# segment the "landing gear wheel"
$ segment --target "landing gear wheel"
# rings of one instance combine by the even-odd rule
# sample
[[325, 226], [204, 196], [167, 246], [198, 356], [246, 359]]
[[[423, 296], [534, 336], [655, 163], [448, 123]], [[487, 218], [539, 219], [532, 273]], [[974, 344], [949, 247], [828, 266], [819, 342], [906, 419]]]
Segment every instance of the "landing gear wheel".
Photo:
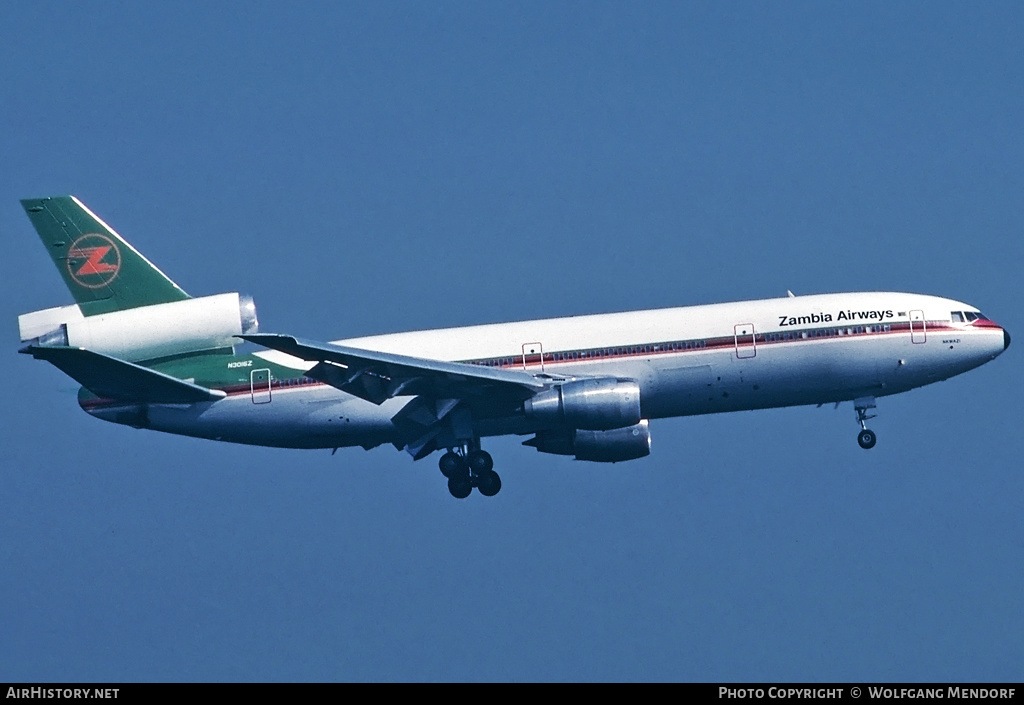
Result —
[[481, 450], [477, 450], [469, 453], [466, 459], [467, 464], [473, 473], [479, 475], [492, 470], [494, 464], [491, 455], [485, 451]]
[[448, 488], [451, 495], [458, 499], [463, 499], [469, 496], [472, 491], [472, 483], [468, 477], [453, 477], [448, 480]]
[[870, 449], [874, 447], [877, 439], [875, 433], [868, 429], [863, 429], [858, 435], [858, 442], [861, 448], [866, 449]]
[[493, 470], [493, 460], [490, 454], [480, 449], [478, 440], [473, 447], [466, 443], [457, 450], [450, 449], [439, 458], [439, 469], [448, 480], [448, 488], [451, 495], [456, 498], [461, 499], [468, 497], [474, 487], [478, 488], [481, 494], [488, 497], [497, 494], [501, 487], [500, 477]]
[[439, 467], [442, 474], [449, 479], [455, 476], [468, 474], [465, 469], [466, 467], [463, 458], [456, 453], [450, 451], [442, 455], [439, 461]]
[[478, 474], [476, 481], [477, 490], [483, 495], [489, 497], [496, 495], [501, 490], [501, 481], [499, 475], [492, 470], [487, 470]]

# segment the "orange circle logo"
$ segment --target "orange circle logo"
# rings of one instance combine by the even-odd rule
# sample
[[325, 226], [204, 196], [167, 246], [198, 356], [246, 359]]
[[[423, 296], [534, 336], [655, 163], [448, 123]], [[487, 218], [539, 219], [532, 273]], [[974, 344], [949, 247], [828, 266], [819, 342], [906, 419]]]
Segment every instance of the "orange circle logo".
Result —
[[112, 239], [99, 233], [88, 233], [75, 240], [68, 249], [66, 263], [68, 273], [77, 284], [85, 288], [94, 289], [103, 287], [116, 278], [120, 270], [122, 262], [119, 250]]

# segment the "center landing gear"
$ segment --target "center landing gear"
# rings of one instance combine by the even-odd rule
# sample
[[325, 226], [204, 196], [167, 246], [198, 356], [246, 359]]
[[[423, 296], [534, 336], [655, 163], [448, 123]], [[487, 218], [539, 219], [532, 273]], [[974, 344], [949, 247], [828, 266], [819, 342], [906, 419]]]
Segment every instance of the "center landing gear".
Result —
[[865, 428], [858, 433], [858, 444], [864, 449], [871, 449], [876, 443], [876, 434], [872, 431]]
[[460, 499], [468, 497], [474, 487], [483, 495], [488, 497], [496, 495], [501, 487], [500, 477], [493, 469], [493, 460], [488, 452], [478, 449], [467, 451], [460, 448], [461, 452], [450, 450], [440, 457], [439, 466], [442, 473], [448, 480], [448, 488], [453, 497]]
[[857, 419], [861, 427], [861, 430], [858, 435], [858, 443], [862, 449], [870, 449], [875, 446], [877, 439], [876, 434], [866, 427], [866, 421], [876, 417], [876, 414], [869, 414], [868, 410], [876, 408], [875, 399], [872, 397], [855, 399], [854, 405], [857, 415]]

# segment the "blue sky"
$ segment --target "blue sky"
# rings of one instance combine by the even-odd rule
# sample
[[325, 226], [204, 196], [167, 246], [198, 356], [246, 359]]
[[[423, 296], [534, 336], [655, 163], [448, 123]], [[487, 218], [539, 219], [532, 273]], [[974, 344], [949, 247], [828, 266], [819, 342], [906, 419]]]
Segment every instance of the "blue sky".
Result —
[[213, 3], [22, 3], [0, 8], [0, 213], [8, 286], [0, 308], [10, 341], [0, 480], [0, 621], [4, 626], [0, 681], [392, 680], [1019, 681], [1024, 647], [1022, 374], [1015, 346], [993, 364], [941, 384], [880, 401], [875, 450], [857, 448], [854, 410], [810, 407], [653, 422], [651, 457], [608, 467], [539, 454], [511, 438], [489, 441], [505, 485], [496, 498], [451, 499], [433, 459], [417, 463], [389, 448], [327, 452], [249, 448], [133, 430], [89, 418], [75, 404], [76, 385], [53, 368], [17, 354], [16, 315], [70, 301], [17, 199], [74, 192], [192, 295], [239, 291], [255, 296], [263, 329], [326, 339], [423, 328], [843, 290], [905, 290], [968, 300], [1019, 336], [1024, 182], [1024, 12], [1017, 3]]

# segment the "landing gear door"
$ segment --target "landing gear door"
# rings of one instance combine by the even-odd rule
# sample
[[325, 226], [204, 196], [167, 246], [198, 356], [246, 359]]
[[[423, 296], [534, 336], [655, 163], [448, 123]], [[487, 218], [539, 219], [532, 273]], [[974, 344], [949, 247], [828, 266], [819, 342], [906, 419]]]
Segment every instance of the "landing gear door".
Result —
[[271, 373], [270, 369], [259, 369], [251, 371], [251, 390], [252, 402], [255, 404], [263, 404], [271, 402]]
[[524, 371], [531, 365], [540, 365], [540, 371], [544, 372], [543, 349], [540, 342], [527, 343], [522, 345], [523, 356], [522, 356]]
[[911, 339], [912, 343], [919, 344], [926, 342], [926, 324], [924, 314], [922, 310], [912, 310], [909, 312]]
[[735, 350], [737, 359], [746, 359], [755, 357], [756, 353], [754, 325], [749, 323], [747, 324], [738, 324], [734, 326]]

